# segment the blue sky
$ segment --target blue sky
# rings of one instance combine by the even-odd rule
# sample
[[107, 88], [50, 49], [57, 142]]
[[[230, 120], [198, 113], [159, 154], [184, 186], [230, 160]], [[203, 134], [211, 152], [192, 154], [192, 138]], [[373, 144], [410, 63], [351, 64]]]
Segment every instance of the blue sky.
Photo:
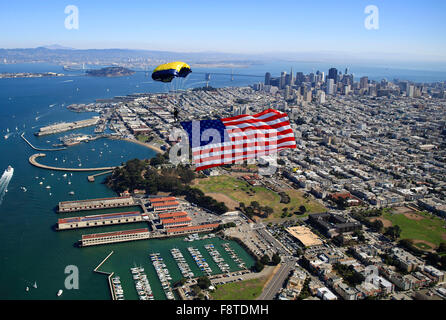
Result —
[[[244, 53], [291, 52], [342, 52], [354, 54], [407, 54], [446, 61], [446, 1], [434, 0], [321, 0], [317, 1], [285, 0], [242, 0], [234, 1], [152, 0], [102, 1], [48, 0], [10, 1], [0, 0], [0, 47], [9, 48], [35, 47], [40, 45], [57, 44], [78, 48], [130, 48], [190, 52], [209, 51]], [[363, 26], [366, 15], [363, 11], [367, 5], [376, 5], [379, 9], [379, 30], [368, 30]], [[67, 30], [64, 26], [66, 15], [63, 11], [67, 5], [76, 5], [79, 9], [79, 30]]]

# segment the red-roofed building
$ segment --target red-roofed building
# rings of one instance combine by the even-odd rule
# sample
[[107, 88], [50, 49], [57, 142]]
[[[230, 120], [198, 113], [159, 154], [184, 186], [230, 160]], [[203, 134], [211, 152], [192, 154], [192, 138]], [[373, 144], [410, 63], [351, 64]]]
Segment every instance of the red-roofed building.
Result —
[[81, 244], [83, 246], [88, 246], [119, 242], [131, 241], [136, 240], [146, 239], [150, 238], [150, 234], [148, 228], [144, 228], [140, 229], [137, 229], [121, 231], [110, 232], [93, 234], [82, 235]]
[[167, 234], [170, 235], [181, 234], [190, 233], [194, 233], [211, 231], [219, 226], [219, 224], [218, 223], [214, 223], [212, 224], [208, 224], [192, 226], [173, 228], [171, 228], [167, 229]]
[[192, 219], [189, 217], [180, 217], [182, 218], [167, 219], [163, 219], [162, 222], [163, 226], [167, 229], [167, 228], [178, 227], [189, 226], [191, 223]]
[[175, 197], [163, 197], [159, 198], [151, 198], [150, 201], [152, 207], [155, 212], [157, 212], [174, 211], [178, 209], [179, 203]]
[[177, 218], [183, 217], [187, 217], [187, 212], [183, 211], [179, 211], [181, 212], [175, 212], [159, 213], [159, 216], [160, 220], [166, 219]]

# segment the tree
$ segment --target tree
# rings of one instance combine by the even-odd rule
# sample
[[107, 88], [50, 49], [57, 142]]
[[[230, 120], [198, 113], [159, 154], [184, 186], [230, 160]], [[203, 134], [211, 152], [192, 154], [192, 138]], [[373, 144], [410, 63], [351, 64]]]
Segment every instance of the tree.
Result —
[[281, 261], [280, 255], [276, 253], [272, 256], [271, 261], [273, 265], [278, 265]]
[[400, 236], [401, 232], [401, 228], [397, 225], [393, 226], [392, 226], [386, 229], [385, 234], [385, 235], [389, 236], [392, 240], [397, 240]]
[[257, 260], [254, 266], [254, 270], [257, 272], [261, 272], [263, 270], [264, 266], [264, 264], [263, 264], [258, 260]]
[[270, 261], [270, 257], [269, 259], [268, 255], [265, 254], [260, 260], [260, 261], [263, 265], [267, 265]]
[[438, 253], [446, 253], [446, 243], [444, 242], [440, 243], [440, 244], [437, 250]]
[[442, 255], [444, 256], [441, 256], [440, 260], [441, 264], [441, 268], [442, 270], [446, 270], [446, 255]]
[[260, 204], [256, 201], [252, 201], [250, 205], [254, 210], [259, 210], [260, 208]]
[[302, 215], [306, 213], [307, 210], [305, 206], [303, 205], [302, 204], [299, 208], [299, 211]]
[[197, 285], [202, 289], [208, 289], [211, 284], [211, 282], [209, 278], [205, 276], [203, 276], [198, 278]]
[[375, 221], [371, 223], [371, 228], [377, 232], [382, 232], [382, 231], [384, 227], [383, 222], [379, 220], [375, 220]]
[[266, 215], [267, 216], [271, 215], [274, 211], [274, 209], [268, 206], [265, 206], [264, 209], [264, 211]]

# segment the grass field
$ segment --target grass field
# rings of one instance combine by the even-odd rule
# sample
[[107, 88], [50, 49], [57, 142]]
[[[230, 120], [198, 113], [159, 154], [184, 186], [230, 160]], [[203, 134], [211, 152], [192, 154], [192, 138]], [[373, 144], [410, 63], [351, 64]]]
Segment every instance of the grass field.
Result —
[[392, 222], [392, 225], [398, 225], [402, 230], [401, 235], [401, 239], [409, 239], [414, 240], [416, 246], [425, 250], [433, 249], [442, 242], [446, 242], [446, 235], [445, 222], [441, 219], [428, 213], [420, 212], [412, 214], [411, 218], [403, 214], [394, 214], [386, 212], [382, 217]]
[[287, 207], [289, 212], [298, 211], [300, 206], [303, 205], [306, 207], [307, 211], [305, 215], [301, 215], [298, 217], [302, 217], [311, 213], [325, 212], [327, 208], [310, 198], [306, 199], [304, 198], [302, 193], [297, 190], [291, 189], [286, 191], [291, 200], [289, 204], [280, 203], [280, 198], [279, 194], [268, 189], [262, 186], [252, 186], [245, 182], [230, 176], [223, 175], [221, 176], [210, 177], [205, 179], [198, 179], [195, 186], [202, 190], [205, 194], [223, 194], [238, 203], [243, 202], [248, 206], [252, 201], [256, 201], [262, 206], [268, 206], [274, 209], [274, 213], [266, 220], [276, 219], [281, 217], [283, 208]]
[[238, 282], [230, 283], [222, 285], [218, 285], [215, 291], [211, 295], [214, 300], [253, 300], [257, 298], [261, 294], [263, 287], [267, 281], [267, 277], [263, 277], [258, 279], [254, 279]]

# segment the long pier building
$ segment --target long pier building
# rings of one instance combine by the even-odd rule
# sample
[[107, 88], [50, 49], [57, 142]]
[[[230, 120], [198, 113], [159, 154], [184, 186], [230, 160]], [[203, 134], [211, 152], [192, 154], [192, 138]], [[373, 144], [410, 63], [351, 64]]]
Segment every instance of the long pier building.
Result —
[[130, 212], [125, 212], [106, 214], [67, 218], [58, 219], [57, 230], [64, 230], [81, 228], [92, 227], [96, 227], [117, 224], [134, 223], [139, 222], [143, 222], [147, 219], [144, 219], [144, 215], [137, 211]]
[[59, 202], [59, 207], [58, 212], [60, 213], [81, 211], [86, 210], [90, 210], [111, 208], [132, 206], [136, 205], [134, 199], [130, 196], [125, 196], [121, 197], [103, 198], [96, 199], [80, 200]]
[[140, 229], [137, 229], [111, 232], [101, 233], [82, 235], [82, 239], [80, 241], [81, 246], [83, 247], [96, 245], [113, 243], [130, 241], [146, 239], [150, 238], [150, 234], [148, 228], [144, 228]]

